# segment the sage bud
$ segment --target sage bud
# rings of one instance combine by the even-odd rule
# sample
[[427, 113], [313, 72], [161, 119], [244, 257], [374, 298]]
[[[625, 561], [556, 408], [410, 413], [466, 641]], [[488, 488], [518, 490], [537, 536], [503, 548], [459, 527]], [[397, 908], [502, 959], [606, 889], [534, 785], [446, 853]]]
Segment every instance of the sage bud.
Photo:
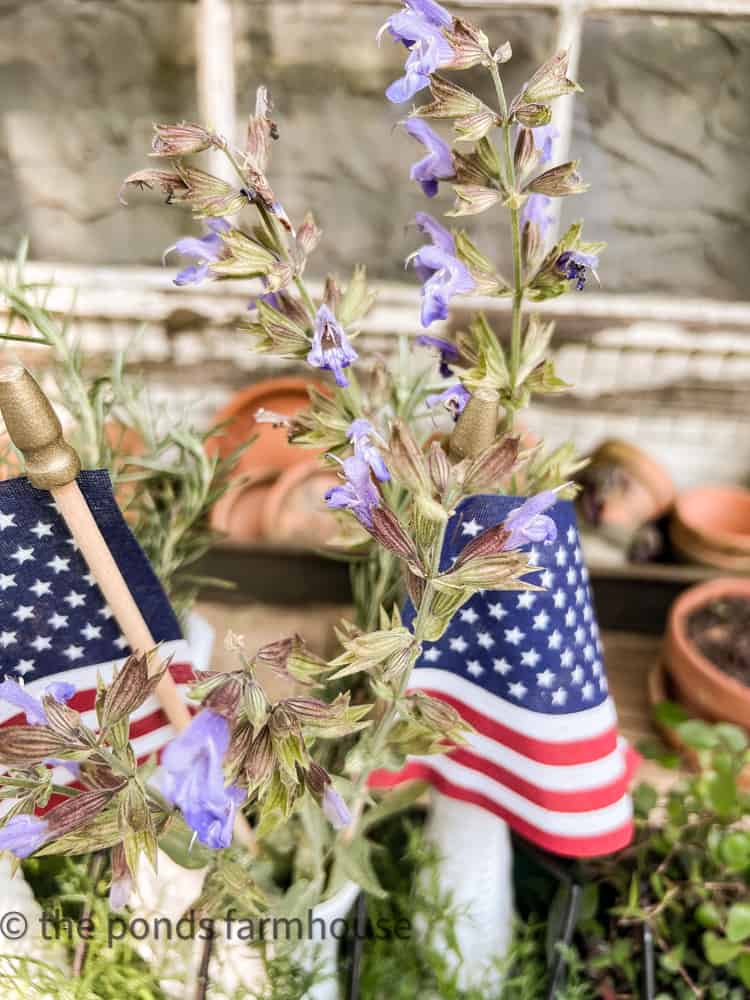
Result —
[[179, 157], [199, 153], [219, 143], [219, 138], [197, 123], [183, 122], [171, 125], [163, 124], [153, 124], [154, 134], [152, 141], [151, 156], [160, 157]]
[[[47, 726], [36, 725], [34, 726], [13, 726], [0, 728], [0, 763], [12, 767], [27, 767], [41, 762], [47, 758], [62, 758], [64, 752], [71, 749], [65, 738]], [[70, 755], [66, 752], [66, 759], [71, 759]]]
[[480, 109], [457, 120], [454, 127], [457, 136], [461, 141], [474, 142], [481, 140], [494, 128], [502, 125], [502, 119], [493, 111], [483, 105]]
[[471, 492], [497, 488], [513, 470], [518, 460], [520, 444], [520, 437], [505, 437], [494, 442], [476, 457], [469, 465], [464, 475], [464, 487]]
[[388, 508], [382, 506], [372, 509], [372, 524], [368, 529], [371, 535], [385, 548], [395, 553], [405, 560], [417, 560], [417, 554], [414, 544], [401, 525], [396, 515]]
[[507, 41], [497, 48], [493, 55], [494, 61], [498, 64], [506, 64], [512, 57], [512, 47], [510, 42]]
[[454, 57], [450, 62], [443, 64], [448, 68], [458, 70], [465, 70], [481, 63], [486, 63], [490, 60], [489, 49], [489, 41], [485, 33], [474, 25], [460, 18], [454, 18], [452, 30], [446, 30], [444, 34], [454, 51]]
[[227, 674], [223, 683], [215, 687], [203, 701], [204, 707], [210, 709], [228, 720], [232, 720], [237, 714], [243, 694], [243, 682], [237, 675]]
[[446, 118], [461, 118], [479, 113], [485, 107], [480, 99], [473, 94], [441, 76], [432, 74], [430, 86], [433, 99], [429, 104], [419, 107], [414, 113], [421, 117]]
[[540, 103], [521, 104], [514, 112], [514, 117], [519, 124], [528, 128], [534, 128], [546, 125], [550, 123], [552, 116], [551, 110], [548, 105]]
[[171, 203], [176, 193], [183, 193], [187, 191], [187, 186], [180, 174], [174, 171], [155, 169], [144, 169], [133, 173], [127, 176], [122, 183], [118, 197], [121, 204], [127, 205], [124, 195], [125, 188], [131, 186], [135, 187], [141, 190], [145, 188], [152, 190], [157, 186], [167, 197], [167, 204]]
[[157, 674], [149, 678], [149, 660], [146, 654], [129, 656], [108, 687], [104, 696], [101, 713], [101, 725], [105, 727], [115, 724], [138, 708], [152, 693], [167, 668], [165, 663]]
[[527, 186], [526, 191], [543, 194], [552, 197], [562, 197], [573, 194], [582, 193], [589, 189], [589, 185], [584, 183], [578, 171], [579, 161], [570, 161], [547, 171], [532, 180]]
[[390, 456], [387, 464], [396, 478], [415, 493], [430, 496], [431, 488], [426, 468], [423, 454], [410, 430], [403, 421], [399, 420], [394, 423], [389, 444]]
[[117, 844], [111, 850], [111, 883], [109, 895], [109, 906], [114, 911], [120, 910], [128, 904], [133, 890], [133, 883], [132, 874], [128, 865], [123, 844]]
[[293, 639], [289, 637], [267, 644], [256, 652], [255, 661], [262, 664], [276, 673], [282, 676], [286, 674], [288, 659], [295, 645], [303, 641], [296, 635]]
[[245, 686], [243, 702], [243, 712], [248, 721], [254, 729], [256, 731], [264, 724], [267, 718], [270, 706], [263, 690], [259, 684], [255, 682], [251, 682]]
[[452, 467], [442, 445], [438, 441], [434, 441], [430, 447], [427, 460], [428, 468], [431, 479], [434, 486], [439, 495], [444, 495], [450, 483]]
[[510, 537], [511, 532], [501, 524], [487, 529], [471, 540], [462, 550], [455, 562], [453, 568], [458, 569], [470, 560], [481, 556], [496, 555], [503, 551], [505, 545]]
[[527, 83], [523, 93], [523, 101], [530, 103], [538, 103], [547, 102], [561, 96], [572, 93], [580, 92], [582, 88], [576, 83], [567, 78], [568, 55], [567, 51], [560, 51], [538, 69]]
[[265, 785], [273, 773], [275, 761], [269, 726], [264, 726], [251, 745], [245, 761], [245, 776], [248, 786], [248, 794]]
[[42, 706], [50, 728], [55, 732], [64, 737], [78, 736], [81, 726], [81, 718], [79, 713], [65, 704], [59, 701], [51, 695], [47, 694], [42, 699]]
[[502, 199], [502, 193], [498, 190], [475, 184], [454, 185], [454, 191], [457, 196], [453, 211], [447, 214], [453, 217], [481, 214], [496, 204]]
[[59, 805], [53, 808], [45, 817], [48, 827], [48, 832], [51, 837], [58, 838], [66, 835], [87, 825], [97, 817], [111, 800], [116, 791], [125, 786], [125, 781], [113, 789], [88, 791], [67, 799]]
[[151, 817], [147, 801], [143, 790], [136, 781], [130, 781], [124, 791], [119, 804], [119, 813], [123, 829], [135, 833], [139, 833], [151, 829]]
[[514, 151], [514, 165], [517, 176], [521, 176], [536, 166], [538, 159], [538, 155], [531, 130], [527, 128], [520, 128]]
[[323, 233], [316, 224], [313, 215], [308, 212], [301, 227], [297, 230], [296, 241], [297, 245], [303, 257], [309, 256], [318, 246]]

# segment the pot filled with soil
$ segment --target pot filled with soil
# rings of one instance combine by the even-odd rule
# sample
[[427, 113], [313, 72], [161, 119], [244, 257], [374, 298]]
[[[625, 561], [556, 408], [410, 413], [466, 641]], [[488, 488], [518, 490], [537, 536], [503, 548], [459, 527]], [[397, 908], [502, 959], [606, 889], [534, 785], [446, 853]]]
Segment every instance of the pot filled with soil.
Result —
[[669, 616], [664, 648], [665, 666], [671, 678], [677, 698], [691, 713], [708, 720], [730, 722], [750, 730], [750, 580], [730, 577], [710, 581], [691, 588], [683, 593], [674, 603]]

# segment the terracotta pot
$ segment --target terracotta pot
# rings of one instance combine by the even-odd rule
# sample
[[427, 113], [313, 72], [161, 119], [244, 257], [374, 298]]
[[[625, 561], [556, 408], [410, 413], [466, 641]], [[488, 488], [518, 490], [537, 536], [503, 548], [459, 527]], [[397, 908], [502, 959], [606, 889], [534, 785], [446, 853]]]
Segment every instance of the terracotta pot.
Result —
[[319, 459], [313, 459], [284, 471], [267, 494], [262, 515], [262, 530], [264, 537], [275, 542], [298, 545], [315, 548], [325, 546], [338, 532], [338, 522], [324, 502], [325, 492], [341, 481], [335, 471], [322, 465]]
[[750, 490], [732, 486], [709, 486], [690, 490], [678, 496], [670, 526], [670, 536], [675, 550], [685, 558], [702, 564], [739, 572], [750, 571]]
[[[587, 481], [596, 484], [598, 504], [597, 524], [636, 528], [643, 524], [657, 519], [667, 512], [674, 501], [675, 489], [671, 477], [661, 465], [637, 446], [622, 440], [612, 439], [604, 442], [595, 450], [585, 474]], [[600, 473], [601, 483], [596, 483], [597, 473]]]
[[237, 485], [232, 486], [212, 507], [209, 521], [212, 529], [225, 534], [234, 541], [256, 541], [262, 537], [262, 518], [264, 503], [278, 476], [278, 471], [274, 466], [250, 470]]
[[692, 613], [713, 600], [733, 596], [750, 598], [750, 580], [739, 578], [722, 578], [693, 586], [680, 595], [670, 609], [664, 643], [664, 661], [675, 689], [678, 700], [690, 711], [710, 721], [722, 721], [734, 723], [750, 731], [750, 687], [727, 675], [703, 655], [689, 638], [687, 632], [687, 622]]
[[214, 417], [214, 423], [225, 423], [225, 428], [206, 443], [210, 454], [225, 457], [252, 437], [256, 439], [243, 455], [240, 465], [241, 470], [275, 467], [280, 470], [308, 460], [317, 452], [288, 444], [286, 428], [256, 422], [257, 410], [263, 409], [289, 416], [294, 415], [309, 406], [308, 387], [313, 385], [325, 392], [322, 386], [299, 377], [283, 377], [263, 380], [237, 393]]

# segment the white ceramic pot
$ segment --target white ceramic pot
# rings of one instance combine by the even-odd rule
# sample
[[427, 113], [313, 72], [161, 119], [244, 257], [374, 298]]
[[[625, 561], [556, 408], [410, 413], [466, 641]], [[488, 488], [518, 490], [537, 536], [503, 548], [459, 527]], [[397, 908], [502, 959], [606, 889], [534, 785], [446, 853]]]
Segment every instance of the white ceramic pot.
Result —
[[295, 959], [308, 970], [317, 967], [320, 978], [306, 996], [305, 1000], [339, 1000], [338, 973], [340, 958], [341, 942], [347, 935], [346, 919], [360, 891], [356, 883], [348, 882], [334, 896], [316, 905], [313, 909], [313, 918], [311, 922], [312, 936], [295, 955]]
[[439, 856], [438, 879], [440, 898], [449, 894], [457, 911], [455, 929], [462, 959], [457, 965], [459, 987], [464, 990], [481, 987], [489, 997], [499, 992], [502, 976], [496, 964], [506, 956], [512, 938], [513, 918], [512, 849], [508, 826], [503, 820], [485, 809], [433, 792], [431, 811], [425, 830], [425, 836], [436, 847]]

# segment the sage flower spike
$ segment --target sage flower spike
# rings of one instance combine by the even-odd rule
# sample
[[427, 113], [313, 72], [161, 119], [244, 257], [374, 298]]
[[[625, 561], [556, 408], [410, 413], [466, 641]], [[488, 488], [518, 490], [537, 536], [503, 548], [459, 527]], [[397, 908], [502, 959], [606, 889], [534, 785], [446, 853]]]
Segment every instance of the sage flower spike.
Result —
[[386, 443], [368, 420], [359, 417], [351, 423], [347, 431], [347, 438], [352, 443], [355, 455], [365, 461], [379, 481], [386, 482], [390, 480], [390, 473], [377, 445], [385, 447]]
[[446, 142], [423, 119], [411, 118], [406, 121], [404, 126], [407, 133], [421, 143], [427, 149], [427, 155], [411, 167], [410, 178], [420, 184], [425, 195], [431, 198], [437, 196], [440, 180], [447, 180], [455, 176], [455, 170], [452, 151]]
[[174, 251], [183, 256], [193, 258], [194, 262], [178, 272], [174, 280], [174, 284], [180, 286], [200, 283], [208, 276], [210, 264], [218, 260], [223, 253], [224, 244], [220, 234], [230, 230], [230, 224], [224, 218], [206, 218], [205, 223], [209, 231], [203, 237], [185, 237], [179, 240], [171, 247], [166, 250], [164, 256]]
[[344, 373], [345, 369], [358, 359], [358, 355], [351, 345], [342, 327], [329, 307], [323, 303], [319, 309], [316, 317], [313, 335], [312, 348], [307, 356], [308, 363], [317, 368], [333, 371], [336, 382], [340, 387], [346, 387], [349, 383]]
[[424, 327], [431, 325], [435, 320], [446, 319], [448, 315], [448, 304], [453, 296], [470, 292], [475, 289], [475, 282], [465, 264], [457, 258], [455, 241], [450, 232], [427, 213], [417, 213], [416, 222], [421, 231], [430, 237], [432, 244], [423, 246], [413, 254], [407, 263], [412, 263], [418, 276], [423, 283], [421, 321]]
[[430, 75], [442, 66], [448, 66], [454, 61], [455, 51], [442, 30], [453, 26], [454, 20], [447, 10], [433, 0], [406, 0], [402, 10], [388, 18], [378, 34], [378, 41], [386, 30], [396, 40], [402, 42], [408, 50], [404, 76], [392, 83], [386, 91], [386, 96], [392, 103], [402, 104], [430, 85]]

